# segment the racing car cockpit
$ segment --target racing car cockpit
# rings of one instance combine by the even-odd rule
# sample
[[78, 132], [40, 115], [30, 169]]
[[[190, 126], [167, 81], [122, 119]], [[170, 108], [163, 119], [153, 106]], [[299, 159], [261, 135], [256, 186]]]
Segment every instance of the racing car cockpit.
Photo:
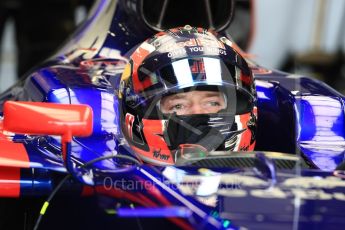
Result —
[[[260, 67], [249, 59], [223, 31], [231, 20], [233, 1], [167, 1], [135, 0], [103, 1], [99, 0], [88, 18], [72, 38], [50, 59], [40, 67], [35, 68], [16, 85], [0, 95], [0, 168], [9, 173], [0, 179], [5, 189], [0, 189], [2, 196], [18, 196], [54, 193], [67, 181], [66, 192], [80, 184], [90, 186], [92, 192], [135, 203], [128, 209], [110, 204], [120, 217], [157, 215], [168, 219], [184, 229], [231, 229], [230, 219], [251, 227], [267, 218], [271, 224], [292, 223], [302, 212], [303, 218], [296, 223], [317, 223], [321, 219], [299, 210], [304, 200], [309, 210], [325, 201], [343, 202], [343, 175], [335, 168], [344, 160], [344, 96], [317, 80]], [[332, 216], [336, 209], [323, 208], [312, 213]], [[89, 188], [78, 186], [77, 191], [84, 195]], [[145, 187], [128, 188], [132, 182]], [[206, 17], [199, 17], [203, 11], [207, 12]], [[59, 180], [63, 173], [68, 179]], [[204, 29], [197, 26], [209, 27], [215, 30]], [[75, 180], [69, 184], [69, 175]], [[182, 20], [176, 23], [175, 16]], [[263, 229], [274, 226], [264, 225]]]

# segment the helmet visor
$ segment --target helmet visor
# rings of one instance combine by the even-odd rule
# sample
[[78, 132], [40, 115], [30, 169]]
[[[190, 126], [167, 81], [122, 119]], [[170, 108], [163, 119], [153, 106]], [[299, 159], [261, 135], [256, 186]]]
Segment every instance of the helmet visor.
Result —
[[[179, 115], [193, 114], [216, 113], [220, 111], [229, 111], [233, 114], [238, 113], [242, 113], [250, 110], [252, 106], [253, 98], [249, 84], [243, 81], [243, 70], [232, 63], [227, 64], [221, 59], [209, 57], [199, 57], [197, 58], [187, 58], [178, 60], [162, 67], [155, 71], [148, 70], [154, 68], [152, 63], [147, 63], [138, 69], [138, 77], [140, 84], [141, 91], [140, 96], [151, 105], [158, 105], [159, 111], [164, 114], [176, 112]], [[193, 105], [201, 106], [203, 110], [199, 110]], [[191, 110], [192, 106], [195, 110]]]
[[145, 63], [145, 66], [140, 67], [138, 71], [139, 80], [141, 81], [142, 86], [148, 94], [155, 94], [159, 91], [175, 90], [176, 91], [189, 87], [200, 85], [223, 85], [225, 82], [231, 85], [235, 85], [234, 78], [236, 74], [234, 66], [230, 66], [230, 68], [223, 62], [219, 59], [207, 57], [200, 58], [188, 58], [175, 61], [155, 71], [149, 71], [155, 68], [154, 63]]

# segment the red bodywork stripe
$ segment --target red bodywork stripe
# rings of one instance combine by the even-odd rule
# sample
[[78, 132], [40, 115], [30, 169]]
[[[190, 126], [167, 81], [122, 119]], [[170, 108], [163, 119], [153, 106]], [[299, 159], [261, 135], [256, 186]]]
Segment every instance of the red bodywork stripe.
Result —
[[3, 124], [4, 123], [0, 122], [0, 167], [3, 166], [8, 167], [12, 167], [29, 168], [30, 164], [29, 158], [26, 150], [23, 144], [21, 143], [15, 143], [10, 140], [8, 140], [6, 135], [3, 134]]
[[2, 140], [6, 140], [6, 137], [3, 133], [3, 122], [4, 121], [0, 120], [0, 142]]
[[94, 187], [90, 186], [83, 186], [81, 194], [81, 196], [91, 196], [95, 194], [95, 190]]
[[19, 197], [20, 195], [20, 168], [8, 167], [0, 167], [0, 197]]
[[19, 143], [14, 143], [10, 141], [8, 141], [0, 140], [0, 167], [4, 166], [7, 167], [29, 168], [30, 164], [29, 158], [25, 148], [23, 144]]
[[3, 134], [3, 125], [0, 120], [0, 197], [20, 197], [20, 172], [21, 168], [29, 168], [30, 164], [29, 158], [26, 149], [22, 143], [15, 143], [8, 139], [6, 135]]

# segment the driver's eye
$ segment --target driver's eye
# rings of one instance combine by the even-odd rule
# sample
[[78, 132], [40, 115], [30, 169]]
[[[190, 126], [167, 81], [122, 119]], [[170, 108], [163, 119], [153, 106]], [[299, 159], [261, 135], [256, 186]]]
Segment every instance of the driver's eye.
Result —
[[182, 109], [183, 107], [183, 105], [181, 104], [177, 104], [169, 108], [169, 111], [173, 111]]
[[219, 97], [210, 97], [208, 98], [207, 98], [201, 102], [201, 103], [204, 108], [208, 108], [213, 109], [222, 107], [222, 109], [225, 105], [224, 100], [223, 100]]
[[172, 105], [168, 107], [168, 108], [167, 112], [170, 113], [176, 112], [179, 113], [183, 112], [185, 109], [186, 111], [187, 105], [186, 103], [175, 103], [177, 104], [172, 103]]
[[221, 105], [219, 102], [215, 101], [212, 101], [208, 102], [209, 105], [215, 107], [217, 107]]

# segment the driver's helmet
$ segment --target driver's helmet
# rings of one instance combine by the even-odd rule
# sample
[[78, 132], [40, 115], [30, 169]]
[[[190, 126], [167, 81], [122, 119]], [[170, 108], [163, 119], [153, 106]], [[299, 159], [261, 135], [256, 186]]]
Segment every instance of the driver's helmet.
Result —
[[121, 126], [123, 135], [132, 149], [142, 160], [154, 164], [162, 165], [177, 164], [188, 159], [204, 157], [210, 154], [226, 154], [232, 151], [249, 151], [254, 149], [255, 141], [257, 111], [256, 106], [256, 94], [253, 75], [245, 60], [232, 46], [232, 42], [225, 38], [205, 29], [186, 26], [168, 30], [157, 34], [144, 42], [134, 51], [121, 77], [119, 92]]

